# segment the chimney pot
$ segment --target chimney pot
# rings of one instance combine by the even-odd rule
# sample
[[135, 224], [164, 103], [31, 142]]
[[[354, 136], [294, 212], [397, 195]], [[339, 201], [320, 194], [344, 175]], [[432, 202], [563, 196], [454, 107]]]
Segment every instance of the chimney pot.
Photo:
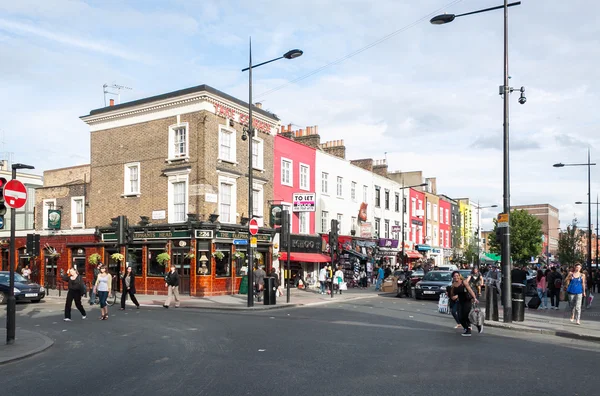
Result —
[[318, 134], [318, 126], [315, 125], [313, 128], [314, 128], [314, 133], [317, 134]]
[[292, 124], [288, 124], [288, 128], [287, 131], [290, 132], [292, 131]]
[[114, 106], [114, 99], [110, 99], [109, 102], [109, 106]]
[[255, 107], [259, 108], [257, 109], [262, 109], [262, 103], [260, 102], [256, 102], [255, 105]]

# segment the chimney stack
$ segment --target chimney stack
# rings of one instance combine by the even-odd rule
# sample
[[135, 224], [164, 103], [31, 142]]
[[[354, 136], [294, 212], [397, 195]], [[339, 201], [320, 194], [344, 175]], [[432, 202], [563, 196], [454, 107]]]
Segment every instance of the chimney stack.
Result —
[[109, 106], [114, 106], [114, 99], [110, 99], [109, 102]]
[[333, 155], [340, 158], [345, 159], [345, 150], [344, 141], [342, 140], [333, 140], [335, 141], [330, 141], [326, 142], [321, 146], [322, 150], [329, 154]]
[[255, 102], [255, 107], [259, 109], [262, 109], [262, 104], [261, 102], [257, 102], [256, 104]]
[[320, 144], [320, 137], [317, 132], [316, 126], [312, 127], [306, 127], [306, 130], [299, 129], [300, 133], [296, 134], [296, 141], [305, 145], [315, 148], [319, 148]]

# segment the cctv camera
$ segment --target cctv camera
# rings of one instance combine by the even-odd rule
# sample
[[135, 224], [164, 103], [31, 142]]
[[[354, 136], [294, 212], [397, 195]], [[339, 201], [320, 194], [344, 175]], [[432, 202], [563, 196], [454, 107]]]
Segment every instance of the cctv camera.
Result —
[[244, 131], [243, 135], [241, 137], [242, 140], [245, 141], [247, 140], [247, 135], [245, 131]]
[[527, 99], [526, 98], [524, 95], [521, 95], [519, 99], [519, 103], [523, 105], [524, 104], [525, 104]]

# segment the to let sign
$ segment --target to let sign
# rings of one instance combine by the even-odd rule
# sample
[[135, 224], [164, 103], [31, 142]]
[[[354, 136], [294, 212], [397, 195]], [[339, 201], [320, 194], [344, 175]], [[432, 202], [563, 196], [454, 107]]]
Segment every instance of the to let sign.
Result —
[[27, 192], [26, 188], [23, 183], [15, 179], [11, 180], [5, 185], [3, 193], [5, 202], [7, 206], [11, 208], [18, 209], [24, 206], [27, 200]]
[[293, 193], [293, 201], [292, 212], [312, 212], [316, 211], [316, 193]]

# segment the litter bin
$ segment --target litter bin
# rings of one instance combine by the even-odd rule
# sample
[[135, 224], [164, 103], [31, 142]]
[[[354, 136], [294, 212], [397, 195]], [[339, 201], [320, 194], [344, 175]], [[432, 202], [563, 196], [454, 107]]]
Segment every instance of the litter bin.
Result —
[[524, 322], [525, 302], [525, 286], [520, 283], [512, 283], [512, 291], [511, 295], [512, 305], [512, 320], [518, 322]]
[[276, 305], [276, 293], [277, 289], [275, 285], [275, 278], [271, 277], [264, 277], [264, 284], [263, 297], [264, 305]]

